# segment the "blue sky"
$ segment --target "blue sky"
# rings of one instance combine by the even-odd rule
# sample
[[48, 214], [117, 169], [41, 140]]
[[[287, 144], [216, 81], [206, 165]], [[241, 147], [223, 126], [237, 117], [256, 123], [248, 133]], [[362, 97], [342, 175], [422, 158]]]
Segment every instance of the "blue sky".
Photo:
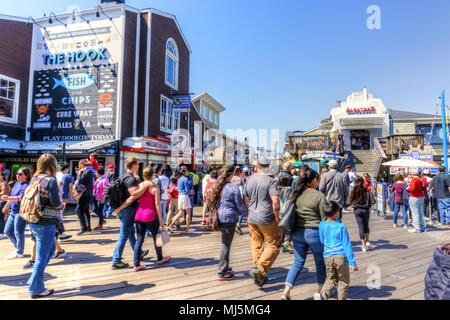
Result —
[[[128, 0], [126, 4], [138, 8], [150, 7], [175, 14], [192, 49], [190, 84], [192, 93], [207, 91], [228, 109], [221, 115], [221, 128], [280, 128], [283, 138], [285, 130], [310, 129], [328, 116], [337, 99], [345, 100], [348, 95], [365, 87], [376, 97], [382, 99], [388, 108], [420, 112], [434, 113], [441, 89], [450, 90], [450, 44], [448, 40], [450, 27], [450, 1], [444, 0], [411, 1], [401, 0], [272, 0], [188, 0]], [[94, 0], [52, 0], [40, 1], [17, 0], [0, 2], [0, 13], [21, 16], [41, 16], [45, 14], [63, 12], [71, 5], [77, 5], [83, 8], [95, 7], [100, 1]], [[374, 4], [381, 8], [381, 30], [369, 30], [366, 25], [368, 7]]]

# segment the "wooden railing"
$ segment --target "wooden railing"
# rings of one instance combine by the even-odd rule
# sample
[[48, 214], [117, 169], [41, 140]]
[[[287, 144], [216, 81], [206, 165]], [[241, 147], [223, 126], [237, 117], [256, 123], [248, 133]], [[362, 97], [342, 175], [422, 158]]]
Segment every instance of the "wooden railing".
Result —
[[406, 153], [411, 147], [416, 147], [420, 146], [423, 147], [424, 139], [424, 134], [406, 134], [404, 135], [392, 135], [387, 137], [377, 138], [378, 141], [387, 156], [397, 156], [402, 153]]

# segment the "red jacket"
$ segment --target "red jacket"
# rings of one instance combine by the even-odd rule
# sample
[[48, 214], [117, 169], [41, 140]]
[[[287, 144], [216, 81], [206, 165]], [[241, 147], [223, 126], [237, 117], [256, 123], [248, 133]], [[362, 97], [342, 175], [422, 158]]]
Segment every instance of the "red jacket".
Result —
[[372, 190], [371, 185], [371, 181], [369, 180], [364, 179], [364, 188], [368, 190], [369, 191], [371, 191]]
[[97, 171], [99, 170], [99, 165], [98, 161], [94, 158], [92, 158], [91, 160], [90, 158], [91, 166], [95, 171]]
[[411, 181], [409, 188], [407, 189], [410, 193], [410, 197], [424, 197], [424, 186], [427, 187], [428, 187], [428, 185], [427, 181], [416, 176], [415, 175]]

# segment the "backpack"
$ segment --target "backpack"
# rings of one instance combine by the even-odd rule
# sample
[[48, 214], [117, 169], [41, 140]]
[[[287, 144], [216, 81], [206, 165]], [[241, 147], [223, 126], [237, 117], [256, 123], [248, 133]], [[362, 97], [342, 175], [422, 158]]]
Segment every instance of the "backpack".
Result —
[[35, 224], [39, 222], [43, 214], [40, 203], [40, 180], [34, 182], [30, 185], [28, 187], [25, 191], [24, 195], [21, 201], [20, 206], [19, 216], [23, 219], [29, 223]]
[[104, 187], [104, 194], [109, 204], [112, 209], [116, 209], [120, 207], [126, 200], [127, 191], [125, 190], [125, 186], [124, 181], [126, 178], [131, 176], [131, 174], [127, 173], [120, 176], [119, 178], [115, 179], [109, 184]]

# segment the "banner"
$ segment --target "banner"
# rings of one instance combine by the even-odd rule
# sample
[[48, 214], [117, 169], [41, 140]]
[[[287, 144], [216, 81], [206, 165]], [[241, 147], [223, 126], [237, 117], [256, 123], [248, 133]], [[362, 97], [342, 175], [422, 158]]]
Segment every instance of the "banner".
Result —
[[31, 116], [31, 141], [72, 141], [95, 140], [115, 140], [117, 93], [117, 64], [108, 67], [102, 66], [68, 70], [55, 69], [35, 71], [34, 75], [32, 111]]

